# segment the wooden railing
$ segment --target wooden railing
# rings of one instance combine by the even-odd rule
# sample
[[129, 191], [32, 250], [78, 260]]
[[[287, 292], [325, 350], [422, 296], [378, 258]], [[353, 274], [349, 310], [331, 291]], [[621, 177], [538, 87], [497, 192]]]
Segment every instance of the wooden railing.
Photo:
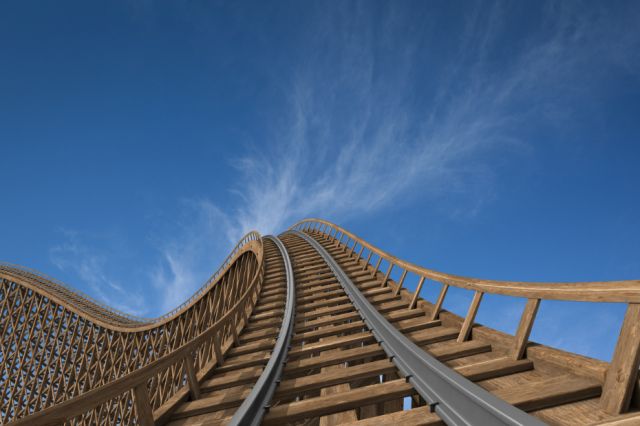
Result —
[[[21, 425], [35, 426], [54, 425], [66, 422], [84, 424], [83, 419], [77, 418], [98, 410], [106, 403], [127, 394], [132, 394], [134, 412], [128, 422], [145, 426], [165, 423], [175, 407], [189, 394], [196, 400], [199, 396], [200, 382], [214, 367], [222, 362], [225, 352], [237, 342], [239, 333], [245, 325], [257, 300], [263, 281], [264, 268], [261, 268], [244, 293], [229, 312], [213, 325], [189, 342], [167, 355], [119, 379], [52, 407], [11, 423], [16, 426]], [[160, 374], [170, 369], [183, 370], [183, 387], [154, 411], [149, 399], [149, 388]], [[122, 419], [109, 419], [119, 425]], [[101, 421], [105, 421], [105, 417], [98, 417]]]
[[56, 283], [39, 280], [14, 270], [0, 271], [0, 311], [5, 313], [0, 324], [0, 351], [3, 355], [0, 371], [0, 392], [6, 396], [0, 409], [1, 423], [17, 420], [14, 424], [49, 424], [67, 421], [71, 424], [94, 424], [106, 422], [110, 424], [149, 424], [149, 412], [157, 419], [163, 420], [175, 405], [190, 393], [197, 395], [199, 380], [221, 361], [225, 353], [236, 341], [256, 303], [264, 272], [262, 239], [258, 233], [251, 232], [241, 240], [217, 272], [200, 290], [169, 317], [163, 316], [151, 324], [111, 322], [109, 309], [104, 315], [92, 315], [101, 307], [90, 301], [76, 304], [76, 299], [85, 300], [79, 295], [65, 299], [70, 289], [58, 287]]
[[[446, 295], [450, 286], [471, 290], [474, 294], [467, 313], [463, 320], [458, 338], [459, 343], [468, 339], [484, 293], [526, 298], [527, 301], [509, 351], [511, 356], [516, 359], [524, 358], [533, 325], [541, 300], [556, 300], [594, 302], [616, 302], [628, 305], [612, 361], [605, 372], [601, 402], [602, 409], [612, 414], [622, 413], [628, 409], [637, 379], [640, 360], [640, 280], [600, 282], [553, 283], [497, 281], [464, 277], [431, 270], [400, 259], [370, 244], [346, 230], [330, 222], [319, 219], [306, 219], [295, 224], [290, 228], [310, 233], [316, 233], [332, 241], [336, 247], [341, 247], [350, 256], [354, 256], [363, 263], [363, 270], [369, 269], [372, 275], [383, 274], [383, 286], [388, 284], [394, 268], [399, 271], [399, 279], [394, 285], [396, 295], [400, 293], [409, 274], [417, 275], [417, 286], [408, 303], [408, 308], [413, 309], [417, 307], [420, 293], [426, 281], [431, 280], [442, 284], [440, 292], [430, 311], [431, 319], [437, 319], [441, 312]], [[384, 260], [386, 269], [381, 269]]]

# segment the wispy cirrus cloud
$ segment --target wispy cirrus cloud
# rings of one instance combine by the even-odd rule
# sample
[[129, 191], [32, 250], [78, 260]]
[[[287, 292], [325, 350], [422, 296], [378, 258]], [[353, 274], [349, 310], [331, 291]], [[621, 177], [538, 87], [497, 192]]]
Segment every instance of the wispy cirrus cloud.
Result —
[[[570, 126], [575, 104], [583, 104], [587, 94], [593, 97], [611, 69], [638, 69], [638, 53], [640, 42], [637, 32], [625, 32], [611, 25], [612, 18], [605, 9], [583, 13], [575, 6], [548, 4], [537, 32], [526, 33], [506, 47], [506, 35], [512, 36], [513, 28], [508, 28], [507, 5], [480, 6], [465, 18], [458, 41], [447, 46], [453, 53], [431, 57], [430, 45], [422, 42], [428, 31], [412, 33], [413, 38], [395, 40], [404, 29], [406, 14], [392, 7], [380, 23], [362, 7], [347, 7], [329, 14], [317, 23], [318, 37], [308, 46], [309, 56], [286, 87], [288, 109], [270, 137], [274, 149], [259, 149], [235, 162], [240, 178], [237, 190], [240, 200], [234, 211], [225, 211], [234, 238], [255, 227], [264, 232], [277, 232], [303, 216], [317, 215], [343, 219], [381, 209], [400, 199], [458, 194], [467, 214], [473, 214], [494, 196], [491, 182], [496, 178], [495, 169], [505, 162], [520, 161], [536, 148], [526, 134], [537, 126]], [[432, 72], [427, 76], [419, 74], [431, 64]], [[452, 207], [450, 214], [459, 214], [459, 209]]]
[[113, 277], [113, 271], [109, 271], [110, 252], [105, 253], [105, 249], [99, 244], [92, 244], [88, 239], [86, 234], [81, 234], [75, 231], [65, 229], [61, 231], [64, 236], [64, 241], [49, 250], [50, 260], [59, 270], [73, 276], [77, 276], [83, 284], [88, 285], [91, 296], [109, 306], [133, 315], [144, 316], [148, 313], [149, 307], [143, 293], [137, 286], [130, 283], [123, 283]]
[[154, 239], [154, 243], [161, 256], [150, 269], [148, 275], [153, 287], [159, 290], [162, 295], [162, 299], [156, 308], [158, 313], [164, 313], [178, 306], [192, 295], [218, 267], [220, 262], [236, 242], [230, 232], [231, 228], [228, 222], [228, 216], [208, 200], [181, 200], [181, 218], [164, 227], [162, 234]]

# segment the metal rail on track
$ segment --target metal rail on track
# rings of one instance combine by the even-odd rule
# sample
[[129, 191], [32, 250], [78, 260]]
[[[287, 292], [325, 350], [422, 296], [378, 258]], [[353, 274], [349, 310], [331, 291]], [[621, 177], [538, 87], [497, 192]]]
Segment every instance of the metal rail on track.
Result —
[[541, 426], [545, 424], [521, 410], [503, 401], [449, 368], [411, 341], [386, 320], [365, 297], [328, 252], [315, 239], [299, 231], [288, 231], [283, 234], [293, 234], [303, 239], [313, 247], [328, 265], [365, 323], [385, 352], [401, 373], [443, 421], [450, 425], [504, 425]]
[[277, 237], [267, 236], [263, 238], [273, 241], [278, 248], [283, 258], [286, 274], [287, 292], [284, 316], [272, 354], [265, 368], [249, 395], [235, 413], [229, 424], [243, 426], [249, 425], [256, 426], [260, 424], [272, 398], [281, 376], [291, 343], [294, 328], [295, 304], [295, 280], [292, 266], [285, 246]]

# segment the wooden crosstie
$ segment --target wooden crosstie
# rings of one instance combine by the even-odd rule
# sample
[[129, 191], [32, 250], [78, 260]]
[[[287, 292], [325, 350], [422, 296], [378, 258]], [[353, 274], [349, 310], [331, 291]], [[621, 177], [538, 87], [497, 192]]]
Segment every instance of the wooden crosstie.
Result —
[[[640, 361], [640, 281], [569, 283], [534, 283], [481, 280], [441, 273], [398, 259], [336, 225], [318, 218], [300, 221], [276, 239], [251, 232], [241, 240], [217, 272], [193, 297], [171, 312], [156, 319], [138, 318], [115, 310], [34, 271], [0, 263], [0, 423], [14, 425], [135, 425], [301, 424], [414, 425], [462, 424], [460, 419], [500, 419], [491, 424], [640, 425], [640, 393], [637, 373]], [[611, 364], [531, 342], [529, 337], [542, 300], [625, 303], [628, 307], [619, 335]], [[514, 337], [479, 324], [474, 321], [486, 293], [527, 299]], [[451, 286], [474, 293], [465, 318], [442, 308]], [[423, 300], [419, 293], [429, 285], [440, 289], [434, 301]], [[368, 309], [375, 311], [376, 323]]]

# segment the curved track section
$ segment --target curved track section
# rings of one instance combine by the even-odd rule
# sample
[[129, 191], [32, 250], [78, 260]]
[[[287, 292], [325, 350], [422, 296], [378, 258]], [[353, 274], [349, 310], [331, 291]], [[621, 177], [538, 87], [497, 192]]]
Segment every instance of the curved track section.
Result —
[[367, 326], [392, 362], [396, 365], [405, 378], [427, 402], [436, 413], [449, 425], [463, 426], [468, 425], [500, 425], [543, 426], [543, 423], [515, 407], [504, 402], [452, 370], [427, 353], [397, 330], [393, 325], [386, 320], [364, 296], [332, 257], [319, 243], [309, 236], [298, 231], [288, 232], [297, 235], [313, 247], [328, 265]]
[[274, 394], [276, 387], [280, 380], [291, 342], [293, 333], [296, 307], [295, 300], [295, 280], [292, 265], [285, 247], [277, 237], [268, 236], [264, 238], [275, 243], [283, 259], [286, 275], [286, 285], [287, 291], [283, 322], [281, 324], [277, 340], [269, 361], [257, 382], [249, 395], [238, 409], [229, 424], [235, 426], [243, 426], [247, 425], [256, 426], [260, 424]]
[[[168, 314], [155, 319], [142, 319], [125, 315], [102, 305], [90, 298], [36, 272], [6, 264], [0, 265], [0, 399], [0, 423], [6, 423], [55, 406], [122, 378], [151, 364], [176, 351], [232, 312], [226, 322], [240, 320], [240, 311], [250, 299], [242, 294], [258, 290], [264, 269], [262, 239], [258, 233], [253, 232], [246, 235], [233, 250], [219, 269], [194, 296]], [[155, 375], [149, 378], [148, 394], [149, 404], [153, 410], [158, 410], [183, 391], [186, 363], [181, 359], [177, 363], [155, 371]], [[129, 424], [137, 416], [132, 409], [134, 399], [130, 393], [124, 393], [85, 413], [82, 422], [91, 423], [109, 422]], [[192, 363], [197, 371], [208, 368], [215, 356], [209, 344], [194, 351]], [[230, 345], [233, 334], [232, 326], [226, 324], [219, 337], [222, 350]]]

